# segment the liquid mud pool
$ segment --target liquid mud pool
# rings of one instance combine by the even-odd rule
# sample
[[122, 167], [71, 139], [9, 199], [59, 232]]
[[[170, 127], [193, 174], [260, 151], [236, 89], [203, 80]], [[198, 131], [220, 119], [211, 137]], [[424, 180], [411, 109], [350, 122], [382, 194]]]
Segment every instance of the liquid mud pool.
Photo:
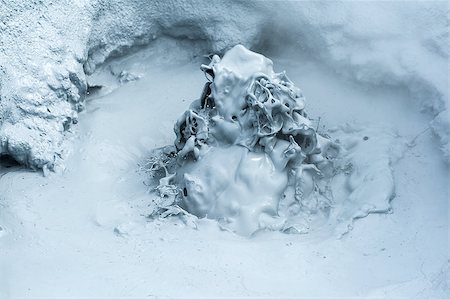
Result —
[[[185, 216], [151, 219], [147, 218], [154, 210], [148, 175], [140, 170], [154, 149], [174, 143], [173, 126], [192, 101], [199, 98], [205, 82], [197, 61], [179, 59], [175, 62], [163, 59], [158, 49], [149, 48], [124, 59], [114, 61], [88, 80], [91, 86], [102, 86], [88, 98], [87, 109], [80, 117], [74, 149], [68, 159], [65, 172], [44, 177], [16, 165], [0, 171], [0, 294], [5, 297], [93, 297], [210, 297], [217, 296], [286, 298], [293, 297], [354, 297], [371, 298], [416, 297], [443, 298], [448, 291], [448, 171], [443, 164], [431, 133], [426, 127], [426, 118], [410, 105], [409, 96], [404, 90], [387, 87], [367, 88], [336, 75], [317, 62], [290, 54], [272, 57], [276, 71], [286, 70], [290, 80], [302, 88], [308, 113], [313, 118], [320, 119], [319, 130], [335, 128], [329, 134], [334, 142], [338, 138], [347, 148], [347, 158], [357, 162], [348, 176], [343, 163], [341, 177], [334, 182], [338, 186], [349, 185], [333, 196], [344, 198], [350, 190], [356, 194], [349, 203], [340, 203], [324, 218], [307, 218], [302, 228], [309, 228], [306, 235], [261, 231], [248, 238], [227, 231], [214, 219], [194, 219]], [[261, 182], [273, 191], [288, 178], [266, 182]], [[124, 72], [134, 75], [123, 85], [112, 73], [119, 74]], [[384, 213], [373, 214], [354, 222], [348, 220], [364, 216], [375, 207]], [[270, 163], [259, 156], [246, 162], [264, 165]], [[221, 148], [217, 148], [217, 161], [228, 159]], [[356, 204], [361, 197], [365, 199], [366, 207]], [[230, 158], [229, 165], [237, 162]]]

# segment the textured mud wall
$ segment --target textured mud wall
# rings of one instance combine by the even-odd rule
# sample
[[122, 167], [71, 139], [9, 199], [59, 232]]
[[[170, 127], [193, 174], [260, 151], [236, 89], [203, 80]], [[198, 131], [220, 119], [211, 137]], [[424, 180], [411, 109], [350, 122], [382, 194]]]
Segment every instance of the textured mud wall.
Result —
[[202, 52], [219, 51], [230, 45], [241, 42], [252, 44], [259, 29], [258, 19], [246, 18], [246, 15], [255, 14], [255, 10], [249, 11], [246, 4], [239, 4], [239, 10], [224, 15], [224, 11], [230, 4], [189, 1], [160, 1], [45, 1], [1, 1], [0, 10], [0, 99], [0, 153], [10, 155], [20, 162], [35, 168], [52, 168], [59, 163], [69, 147], [65, 144], [72, 124], [77, 122], [77, 112], [83, 108], [87, 87], [85, 73], [92, 73], [98, 65], [104, 62], [106, 58], [121, 55], [140, 45], [148, 44], [162, 35], [183, 39], [192, 39], [198, 41]]
[[[53, 168], [59, 165], [70, 147], [66, 144], [73, 124], [77, 122], [77, 112], [83, 109], [87, 85], [85, 75], [91, 73], [108, 58], [119, 56], [151, 43], [162, 36], [195, 41], [192, 45], [198, 54], [220, 52], [238, 43], [263, 51], [278, 51], [288, 47], [322, 61], [333, 70], [366, 84], [401, 86], [408, 88], [413, 98], [427, 109], [431, 119], [447, 107], [447, 72], [448, 48], [447, 6], [445, 2], [425, 3], [334, 3], [251, 1], [143, 1], [134, 0], [120, 1], [89, 0], [67, 1], [14, 1], [0, 0], [0, 153], [10, 155], [18, 161], [34, 168]], [[444, 147], [448, 145], [448, 117], [441, 116], [432, 123]]]

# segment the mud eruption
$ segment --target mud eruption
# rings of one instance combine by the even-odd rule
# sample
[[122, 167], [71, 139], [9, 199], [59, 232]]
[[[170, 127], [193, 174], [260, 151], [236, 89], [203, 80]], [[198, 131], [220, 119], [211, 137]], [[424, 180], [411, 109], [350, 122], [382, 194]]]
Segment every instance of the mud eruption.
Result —
[[300, 231], [291, 221], [297, 217], [303, 217], [305, 212], [326, 212], [329, 208], [327, 179], [333, 175], [333, 160], [339, 152], [339, 147], [325, 136], [319, 135], [305, 111], [305, 100], [300, 89], [295, 86], [284, 73], [274, 73], [272, 66], [272, 61], [264, 56], [250, 51], [241, 45], [237, 45], [226, 53], [221, 60], [217, 55], [213, 56], [209, 65], [202, 65], [202, 69], [209, 80], [205, 85], [201, 98], [193, 102], [190, 107], [178, 120], [175, 126], [176, 139], [174, 145], [156, 150], [150, 161], [151, 174], [160, 183], [155, 187], [161, 197], [154, 214], [170, 215], [187, 212], [197, 216], [217, 219], [224, 227], [243, 235], [249, 235], [261, 229], [274, 229], [286, 231]]

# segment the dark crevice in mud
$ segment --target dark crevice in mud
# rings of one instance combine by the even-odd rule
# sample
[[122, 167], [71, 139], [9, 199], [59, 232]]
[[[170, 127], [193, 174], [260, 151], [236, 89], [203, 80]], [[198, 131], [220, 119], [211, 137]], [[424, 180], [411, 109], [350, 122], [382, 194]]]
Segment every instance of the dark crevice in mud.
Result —
[[98, 85], [88, 85], [86, 93], [87, 96], [91, 96], [95, 95], [99, 92], [100, 92], [103, 87], [104, 86]]
[[23, 165], [16, 160], [10, 155], [6, 154], [1, 154], [0, 157], [0, 169], [10, 169], [10, 168], [22, 166]]

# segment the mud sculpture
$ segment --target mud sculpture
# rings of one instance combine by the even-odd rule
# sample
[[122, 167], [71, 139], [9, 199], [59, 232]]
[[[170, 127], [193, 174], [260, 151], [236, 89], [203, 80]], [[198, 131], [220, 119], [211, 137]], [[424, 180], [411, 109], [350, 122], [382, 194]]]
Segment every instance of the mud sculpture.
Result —
[[164, 216], [182, 213], [187, 213], [200, 217], [216, 219], [226, 228], [243, 235], [250, 235], [261, 229], [273, 229], [299, 233], [306, 228], [299, 224], [308, 214], [329, 209], [331, 196], [326, 179], [333, 174], [333, 161], [340, 148], [325, 136], [319, 135], [305, 111], [305, 98], [284, 73], [274, 73], [270, 59], [237, 45], [226, 53], [221, 60], [217, 55], [213, 56], [210, 64], [200, 66], [208, 79], [200, 98], [192, 103], [190, 107], [177, 121], [174, 128], [176, 136], [175, 144], [154, 151], [148, 164], [159, 196], [153, 214]]

